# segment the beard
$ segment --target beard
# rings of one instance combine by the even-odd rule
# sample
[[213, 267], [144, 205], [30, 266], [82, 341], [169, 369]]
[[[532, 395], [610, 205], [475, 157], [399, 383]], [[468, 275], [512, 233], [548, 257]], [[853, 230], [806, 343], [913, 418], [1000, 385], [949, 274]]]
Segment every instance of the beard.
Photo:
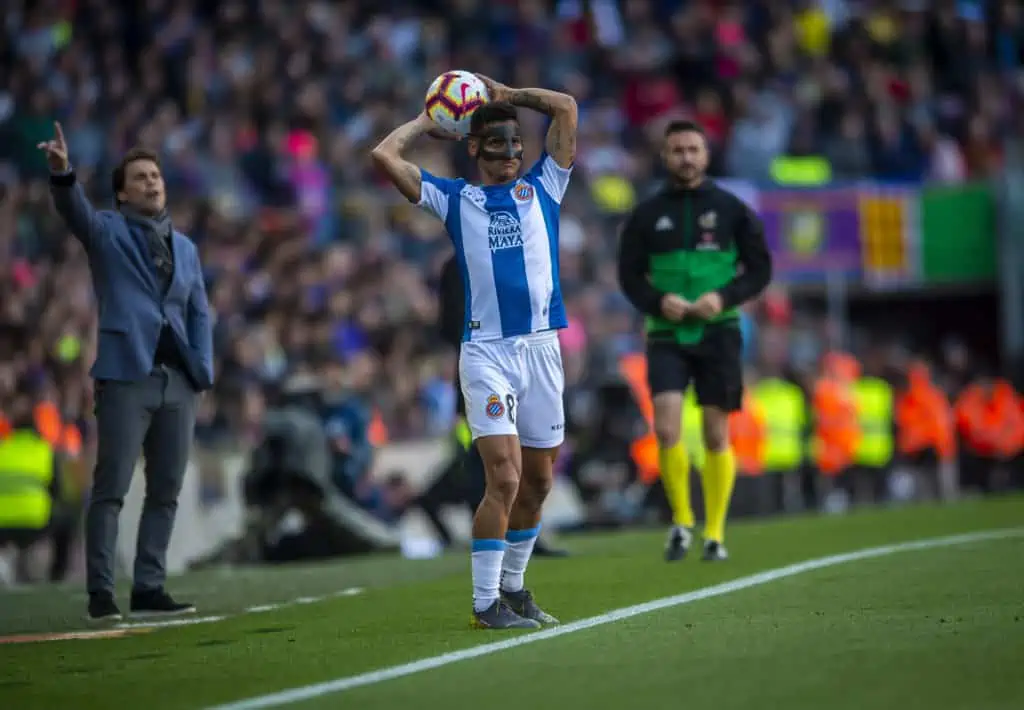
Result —
[[702, 170], [694, 165], [683, 165], [675, 172], [674, 176], [677, 181], [684, 182], [689, 182], [699, 178], [702, 174]]

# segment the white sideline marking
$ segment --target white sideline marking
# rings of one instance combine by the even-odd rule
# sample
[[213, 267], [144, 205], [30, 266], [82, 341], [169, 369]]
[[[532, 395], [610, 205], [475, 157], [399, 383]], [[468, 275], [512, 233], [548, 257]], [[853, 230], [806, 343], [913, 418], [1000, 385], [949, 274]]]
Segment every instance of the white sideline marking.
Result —
[[[252, 606], [243, 610], [242, 614], [264, 613], [281, 609], [296, 605], [306, 605], [320, 602], [329, 599], [356, 596], [364, 592], [363, 588], [357, 587], [351, 587], [327, 595], [316, 597], [299, 597], [290, 601]], [[160, 621], [143, 621], [128, 623], [119, 623], [113, 628], [122, 629], [133, 629], [173, 627], [215, 622], [238, 616], [238, 613], [212, 616], [179, 618]]]
[[407, 676], [545, 640], [559, 637], [641, 615], [747, 589], [794, 576], [855, 561], [887, 556], [898, 553], [1024, 536], [1024, 528], [1011, 528], [905, 542], [823, 557], [766, 571], [709, 587], [616, 610], [556, 627], [378, 670], [246, 699], [213, 707], [207, 710], [255, 710], [291, 704]]
[[193, 625], [221, 621], [228, 617], [222, 616], [208, 616], [204, 617], [188, 617], [158, 621], [119, 623], [113, 628], [122, 629], [161, 628], [166, 628]]
[[243, 613], [262, 613], [279, 609], [283, 605], [279, 604], [266, 604], [262, 605], [252, 606], [245, 609]]

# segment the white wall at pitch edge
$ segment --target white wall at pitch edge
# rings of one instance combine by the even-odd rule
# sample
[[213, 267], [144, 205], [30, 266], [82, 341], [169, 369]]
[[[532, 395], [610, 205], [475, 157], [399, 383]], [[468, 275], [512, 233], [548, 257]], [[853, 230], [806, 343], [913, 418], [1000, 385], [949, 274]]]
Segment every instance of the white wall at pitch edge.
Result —
[[[184, 572], [190, 563], [206, 556], [242, 532], [244, 513], [241, 484], [248, 460], [247, 453], [239, 449], [213, 452], [197, 450], [191, 458], [180, 495], [176, 523], [168, 551], [167, 568], [170, 575]], [[373, 476], [380, 477], [391, 471], [402, 471], [416, 490], [425, 488], [441, 468], [450, 452], [448, 438], [390, 444], [377, 451]], [[118, 565], [130, 573], [134, 559], [138, 525], [143, 503], [145, 485], [141, 459], [121, 514], [117, 549]], [[569, 482], [559, 479], [544, 509], [544, 522], [548, 525], [572, 524], [581, 520], [582, 508], [575, 490]], [[200, 496], [201, 486], [200, 467], [211, 467], [222, 480], [223, 497], [212, 505], [203, 503]], [[401, 522], [402, 538], [433, 538], [433, 533], [423, 514], [417, 510], [406, 515]], [[459, 538], [468, 539], [470, 526], [469, 510], [456, 508], [448, 511], [447, 518]]]

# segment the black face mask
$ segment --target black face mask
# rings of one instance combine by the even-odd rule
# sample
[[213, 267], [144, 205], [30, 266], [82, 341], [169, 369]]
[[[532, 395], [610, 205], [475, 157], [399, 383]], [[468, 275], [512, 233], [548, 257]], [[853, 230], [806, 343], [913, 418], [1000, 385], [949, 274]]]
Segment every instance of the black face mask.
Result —
[[[478, 157], [483, 160], [490, 161], [501, 161], [513, 159], [522, 159], [523, 155], [522, 141], [518, 133], [518, 126], [506, 123], [489, 127], [481, 133], [476, 135], [480, 142], [480, 147]], [[501, 148], [494, 147], [488, 148], [489, 144], [495, 144], [500, 140], [503, 144]]]

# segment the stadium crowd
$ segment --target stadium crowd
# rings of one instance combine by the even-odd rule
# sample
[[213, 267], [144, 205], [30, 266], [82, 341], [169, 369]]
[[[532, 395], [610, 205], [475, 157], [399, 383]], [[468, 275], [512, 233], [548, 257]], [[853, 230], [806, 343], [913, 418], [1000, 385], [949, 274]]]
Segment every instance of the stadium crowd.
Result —
[[[585, 412], [596, 388], [622, 355], [638, 347], [637, 319], [617, 289], [613, 256], [619, 217], [660, 181], [655, 144], [665, 120], [688, 114], [705, 125], [714, 149], [713, 174], [766, 182], [779, 155], [823, 156], [837, 179], [962, 181], [990, 177], [999, 170], [1005, 141], [1022, 127], [1024, 24], [1017, 2], [886, 1], [564, 0], [431, 0], [395, 2], [304, 0], [35, 0], [5, 13], [0, 55], [0, 185], [0, 416], [21, 396], [54, 404], [88, 449], [96, 317], [85, 254], [63, 231], [50, 205], [44, 159], [34, 147], [62, 121], [77, 172], [99, 203], [111, 203], [110, 170], [124, 151], [137, 143], [158, 150], [169, 189], [172, 222], [199, 245], [215, 319], [217, 388], [202, 400], [199, 442], [255, 439], [267, 399], [290, 377], [315, 374], [347, 398], [328, 425], [338, 452], [370, 437], [400, 439], [447, 432], [454, 416], [454, 353], [442, 346], [435, 328], [437, 275], [450, 247], [440, 224], [407, 204], [372, 170], [367, 149], [388, 129], [420, 111], [423, 91], [435, 75], [454, 67], [471, 68], [512, 84], [558, 87], [576, 96], [581, 110], [578, 167], [563, 209], [561, 271], [571, 325], [562, 335], [571, 399]], [[745, 315], [745, 332], [774, 332], [795, 365], [811, 361], [828, 346], [823, 324], [778, 316], [779, 291]], [[420, 145], [417, 159], [441, 175], [472, 171], [464, 155], [446, 143]], [[528, 163], [540, 149], [543, 126], [525, 113]]]

